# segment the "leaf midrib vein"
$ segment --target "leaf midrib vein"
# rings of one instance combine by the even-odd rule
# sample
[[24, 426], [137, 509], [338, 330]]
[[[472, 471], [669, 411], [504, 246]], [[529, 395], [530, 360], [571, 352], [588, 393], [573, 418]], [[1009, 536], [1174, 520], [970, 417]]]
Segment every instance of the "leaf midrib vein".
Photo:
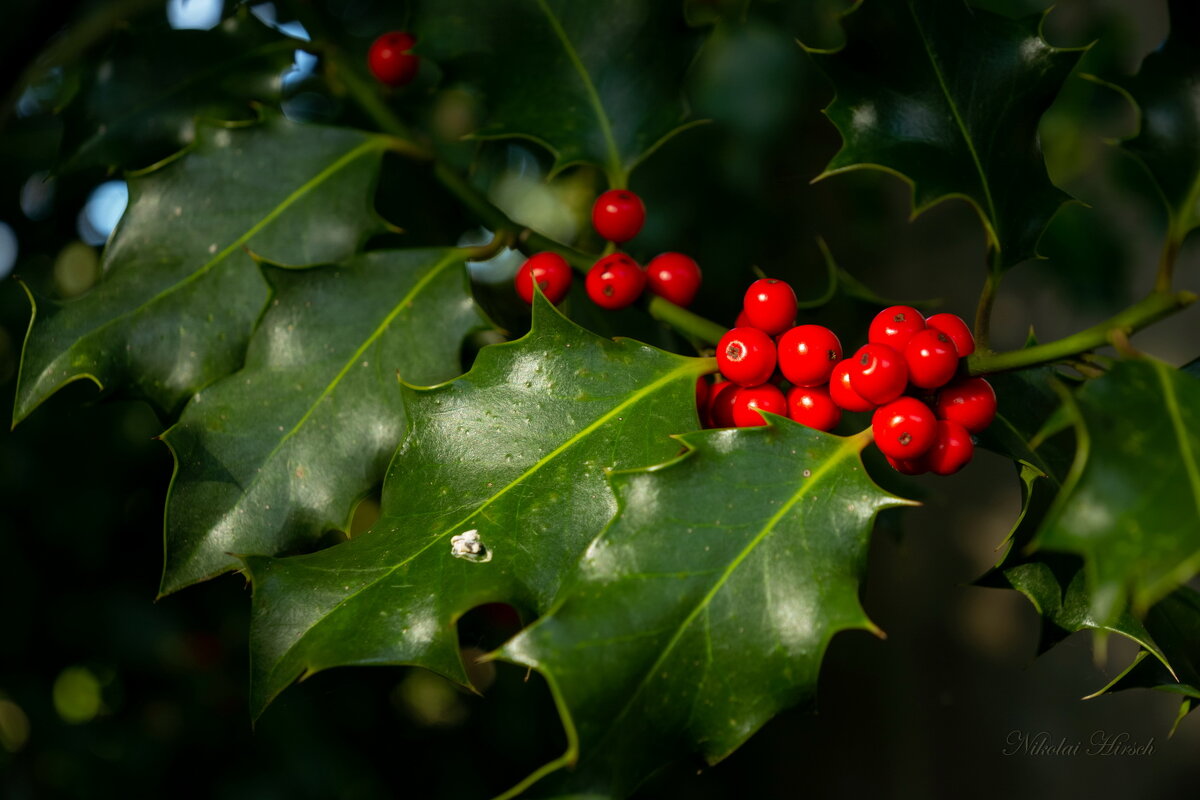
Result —
[[141, 313], [161, 300], [197, 280], [227, 258], [231, 254], [273, 222], [289, 208], [344, 167], [370, 150], [385, 148], [386, 142], [382, 137], [372, 137], [341, 156], [292, 192], [270, 212], [211, 259], [182, 279], [165, 288], [150, 298], [134, 307], [115, 316], [79, 337], [79, 341], [91, 337], [123, 319]]
[[584, 87], [586, 95], [596, 117], [606, 145], [609, 177], [615, 188], [622, 188], [618, 184], [623, 184], [623, 174], [620, 155], [608, 116], [594, 84], [574, 45], [567, 34], [560, 21], [544, 0], [536, 0], [537, 4], [574, 67]]
[[981, 186], [988, 209], [988, 213], [998, 249], [999, 249], [999, 231], [994, 229], [999, 223], [988, 180], [972, 138], [959, 111], [956, 103], [950, 92], [940, 66], [922, 27], [911, 1], [909, 0], [908, 7], [915, 28], [921, 40], [923, 48], [945, 99], [970, 155], [979, 177]]
[[[623, 401], [574, 434], [556, 448], [536, 462], [460, 520], [445, 528], [414, 553], [398, 562], [374, 580], [366, 582], [358, 589], [341, 600], [327, 612], [313, 622], [294, 644], [287, 648], [283, 656], [293, 651], [319, 626], [364, 591], [376, 585], [464, 526], [474, 517], [481, 513], [507, 493], [511, 489], [521, 484], [567, 450], [593, 433], [620, 413], [639, 402], [647, 396], [682, 376], [696, 373], [696, 367], [689, 360], [652, 382], [638, 389]], [[282, 656], [271, 669], [276, 669], [282, 661]]]
[[[708, 609], [713, 599], [740, 565], [774, 529], [782, 518], [818, 484], [824, 475], [843, 461], [850, 452], [857, 452], [855, 439], [846, 437], [832, 458], [824, 460], [808, 479], [804, 479], [796, 493], [769, 518], [751, 540], [730, 563], [707, 593], [701, 598], [677, 628], [660, 655], [645, 673], [607, 729], [600, 743], [616, 732], [618, 723], [628, 714], [635, 701], [648, 686], [650, 681], [658, 671], [699, 614]], [[599, 742], [592, 752], [599, 749]]]

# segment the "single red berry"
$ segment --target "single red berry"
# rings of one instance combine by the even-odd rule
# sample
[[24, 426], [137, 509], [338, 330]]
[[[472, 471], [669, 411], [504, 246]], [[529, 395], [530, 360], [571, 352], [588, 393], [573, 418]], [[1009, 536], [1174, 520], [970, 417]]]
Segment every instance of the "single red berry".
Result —
[[868, 343], [888, 345], [898, 352], [902, 353], [909, 339], [917, 332], [926, 328], [924, 317], [917, 309], [907, 306], [897, 305], [885, 309], [877, 314], [869, 327], [868, 336]]
[[956, 315], [947, 313], [940, 313], [929, 317], [926, 321], [927, 328], [938, 330], [946, 334], [953, 342], [960, 357], [970, 356], [975, 350], [975, 342], [970, 329], [962, 318]]
[[533, 288], [535, 280], [543, 293], [551, 303], [558, 304], [566, 295], [572, 282], [572, 272], [570, 267], [562, 256], [551, 252], [540, 252], [527, 259], [518, 270], [514, 279], [514, 284], [517, 294], [528, 304], [532, 304], [534, 292]]
[[696, 407], [702, 411], [706, 408], [710, 391], [710, 387], [708, 381], [703, 375], [697, 378], [695, 390]]
[[968, 463], [973, 456], [974, 446], [969, 431], [959, 423], [945, 420], [938, 420], [936, 424], [935, 440], [932, 446], [919, 460], [924, 467], [935, 474], [945, 476], [955, 473]]
[[788, 415], [793, 421], [821, 431], [829, 431], [836, 427], [841, 418], [841, 411], [835, 403], [826, 387], [808, 387], [796, 386], [787, 393]]
[[808, 324], [791, 328], [780, 336], [777, 343], [777, 356], [780, 370], [789, 382], [797, 386], [817, 386], [828, 382], [833, 369], [842, 358], [842, 347], [839, 339], [831, 330], [823, 326]]
[[970, 377], [946, 386], [939, 394], [936, 405], [936, 412], [939, 419], [957, 422], [972, 433], [979, 433], [986, 429], [995, 417], [997, 406], [996, 394], [990, 384], [982, 378]]
[[858, 350], [853, 358], [849, 373], [850, 384], [854, 391], [865, 400], [878, 405], [890, 402], [900, 396], [904, 391], [908, 378], [907, 366], [900, 354], [888, 345], [873, 343], [869, 343]]
[[910, 460], [920, 457], [933, 445], [936, 432], [936, 418], [928, 406], [912, 397], [902, 397], [878, 408], [871, 419], [875, 443], [884, 454], [900, 460]]
[[415, 44], [415, 38], [407, 32], [390, 32], [382, 35], [373, 42], [368, 53], [368, 66], [373, 76], [381, 83], [394, 87], [404, 86], [412, 82], [419, 72], [420, 62], [419, 57], [409, 52]]
[[732, 413], [734, 425], [738, 427], [750, 427], [767, 425], [765, 418], [757, 412], [763, 411], [786, 416], [788, 405], [781, 390], [772, 384], [763, 384], [757, 386], [741, 387], [737, 389], [732, 402]]
[[847, 411], [858, 412], [872, 411], [876, 405], [861, 397], [852, 387], [850, 381], [850, 371], [854, 366], [854, 362], [851, 358], [838, 363], [832, 371], [828, 388], [832, 400], [840, 408]]
[[744, 296], [744, 310], [751, 325], [773, 336], [781, 333], [793, 325], [797, 311], [797, 300], [792, 287], [786, 282], [775, 279], [760, 279], [752, 283]]
[[709, 399], [708, 408], [709, 423], [711, 427], [720, 428], [734, 427], [733, 414], [733, 403], [738, 385], [730, 381], [725, 381], [715, 385]]
[[736, 318], [734, 327], [752, 327], [748, 316], [744, 310], [740, 310]]
[[694, 259], [679, 253], [670, 252], [661, 254], [650, 261], [646, 268], [648, 287], [652, 292], [677, 305], [686, 307], [692, 302], [701, 284], [701, 271]]
[[639, 298], [645, 286], [645, 274], [633, 259], [624, 254], [615, 253], [598, 260], [589, 271], [585, 280], [586, 292], [593, 302], [604, 308], [612, 310], [623, 308], [631, 304]]
[[896, 459], [890, 456], [885, 456], [888, 463], [893, 469], [902, 474], [909, 475], [918, 475], [926, 473], [928, 469], [925, 464], [923, 458], [909, 459]]
[[771, 377], [776, 365], [776, 349], [774, 343], [768, 335], [756, 327], [733, 328], [723, 336], [718, 345], [716, 356], [721, 374], [729, 380], [742, 386], [757, 386], [768, 381]]
[[622, 243], [635, 237], [641, 229], [645, 220], [645, 208], [639, 196], [627, 189], [608, 190], [601, 194], [594, 203], [592, 211], [592, 220], [594, 228], [603, 238], [616, 243]]
[[959, 357], [953, 341], [944, 333], [938, 330], [928, 329], [916, 332], [904, 348], [904, 358], [907, 366], [909, 382], [915, 386], [926, 389], [936, 388], [944, 385], [952, 379], [958, 367]]

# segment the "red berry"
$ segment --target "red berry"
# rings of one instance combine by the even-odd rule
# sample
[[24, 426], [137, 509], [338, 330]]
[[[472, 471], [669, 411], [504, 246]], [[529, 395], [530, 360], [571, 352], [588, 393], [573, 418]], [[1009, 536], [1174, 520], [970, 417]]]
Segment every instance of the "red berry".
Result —
[[689, 306], [695, 296], [701, 283], [701, 272], [696, 262], [688, 256], [678, 253], [669, 252], [661, 254], [650, 261], [646, 268], [648, 287], [654, 293], [679, 306]]
[[861, 397], [852, 387], [850, 381], [850, 370], [854, 367], [854, 362], [851, 358], [838, 363], [832, 371], [828, 388], [832, 400], [840, 408], [847, 411], [858, 412], [872, 411], [876, 405]]
[[902, 474], [909, 475], [918, 475], [926, 473], [928, 469], [924, 462], [923, 458], [910, 459], [904, 460], [900, 459], [896, 459], [890, 456], [884, 456], [891, 467]]
[[420, 63], [419, 57], [409, 52], [416, 42], [415, 38], [407, 32], [390, 32], [382, 35], [373, 42], [368, 53], [368, 65], [371, 72], [378, 81], [389, 86], [397, 87], [409, 84], [418, 74]]
[[903, 358], [891, 347], [883, 344], [869, 343], [858, 350], [853, 358], [849, 373], [850, 384], [854, 391], [865, 400], [880, 406], [899, 397], [903, 392], [908, 380], [907, 366]]
[[872, 417], [872, 427], [875, 443], [884, 454], [900, 460], [911, 460], [924, 454], [934, 443], [937, 419], [927, 405], [911, 397], [902, 397], [877, 409]]
[[734, 327], [752, 327], [749, 321], [749, 317], [744, 310], [738, 312], [738, 314], [736, 318]]
[[734, 427], [733, 416], [733, 403], [738, 385], [729, 381], [725, 381], [714, 385], [708, 404], [710, 426], [718, 428]]
[[932, 446], [919, 460], [924, 467], [935, 474], [945, 476], [957, 472], [971, 460], [974, 450], [974, 446], [968, 430], [958, 423], [953, 421], [939, 420], [936, 424], [935, 440]]
[[615, 253], [598, 260], [587, 274], [585, 284], [588, 295], [597, 305], [607, 309], [620, 309], [632, 304], [641, 294], [645, 285], [645, 274], [633, 259], [624, 254]]
[[868, 343], [885, 344], [902, 353], [909, 339], [917, 332], [926, 327], [923, 315], [917, 309], [907, 306], [898, 305], [884, 309], [873, 319], [868, 332]]
[[834, 367], [842, 359], [842, 348], [838, 337], [828, 328], [818, 325], [807, 324], [791, 328], [779, 337], [777, 348], [779, 368], [788, 381], [797, 386], [817, 386], [828, 382]]
[[603, 238], [616, 243], [622, 243], [635, 237], [641, 229], [645, 220], [645, 208], [641, 199], [633, 192], [622, 189], [605, 191], [595, 201], [592, 211], [592, 220], [594, 228]]
[[797, 301], [794, 291], [788, 283], [775, 279], [760, 279], [751, 284], [744, 297], [744, 309], [751, 326], [759, 329], [773, 336], [781, 333], [793, 325], [797, 311]]
[[840, 422], [841, 411], [832, 399], [828, 390], [824, 387], [806, 387], [796, 386], [787, 393], [788, 416], [796, 422], [821, 431], [830, 431]]
[[701, 376], [697, 378], [695, 390], [695, 397], [697, 408], [703, 411], [706, 407], [710, 391], [710, 387], [705, 377]]
[[732, 403], [732, 414], [735, 427], [751, 427], [767, 425], [766, 419], [757, 412], [763, 411], [781, 415], [786, 415], [788, 405], [781, 390], [770, 383], [756, 386], [737, 388]]
[[958, 366], [958, 354], [953, 342], [946, 334], [938, 330], [926, 329], [915, 333], [904, 348], [904, 356], [908, 371], [908, 380], [915, 386], [927, 389], [943, 386], [953, 378]]
[[762, 331], [751, 327], [731, 329], [723, 336], [718, 345], [716, 356], [721, 374], [729, 380], [742, 386], [757, 386], [769, 380], [776, 367], [776, 348], [770, 337]]
[[535, 280], [543, 293], [551, 303], [557, 304], [565, 297], [572, 281], [572, 271], [563, 257], [553, 252], [540, 252], [527, 259], [517, 272], [514, 281], [516, 292], [528, 304], [532, 304], [534, 291], [533, 287]]
[[925, 323], [928, 328], [938, 330], [946, 334], [953, 342], [960, 357], [970, 356], [975, 350], [975, 342], [970, 329], [964, 321], [956, 315], [945, 313], [939, 313], [928, 318]]
[[944, 388], [939, 394], [936, 405], [938, 419], [957, 422], [972, 433], [980, 433], [990, 425], [996, 413], [997, 403], [995, 392], [987, 381], [978, 377], [971, 377], [956, 382]]

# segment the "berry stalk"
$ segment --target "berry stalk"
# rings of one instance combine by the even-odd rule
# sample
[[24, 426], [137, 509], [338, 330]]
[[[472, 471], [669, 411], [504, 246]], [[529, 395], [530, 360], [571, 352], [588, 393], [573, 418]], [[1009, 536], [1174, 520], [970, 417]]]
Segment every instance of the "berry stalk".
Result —
[[1129, 335], [1187, 307], [1197, 299], [1197, 295], [1189, 291], [1173, 292], [1155, 291], [1139, 302], [1127, 308], [1109, 319], [1064, 338], [1024, 349], [1000, 353], [978, 352], [967, 359], [968, 370], [971, 375], [982, 375], [1060, 361], [1109, 344], [1111, 331], [1121, 331]]

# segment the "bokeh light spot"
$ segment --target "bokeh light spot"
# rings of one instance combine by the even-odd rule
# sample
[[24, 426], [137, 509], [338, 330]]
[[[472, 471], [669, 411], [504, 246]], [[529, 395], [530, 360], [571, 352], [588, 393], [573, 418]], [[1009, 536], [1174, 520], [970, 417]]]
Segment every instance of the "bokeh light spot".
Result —
[[118, 223], [128, 204], [128, 188], [126, 182], [119, 180], [112, 180], [99, 185], [90, 195], [80, 215], [77, 226], [80, 237], [87, 244], [96, 246], [103, 245]]
[[58, 714], [66, 722], [72, 724], [81, 724], [93, 720], [101, 709], [101, 686], [96, 676], [85, 667], [76, 666], [64, 669], [55, 681], [53, 688], [53, 703]]

